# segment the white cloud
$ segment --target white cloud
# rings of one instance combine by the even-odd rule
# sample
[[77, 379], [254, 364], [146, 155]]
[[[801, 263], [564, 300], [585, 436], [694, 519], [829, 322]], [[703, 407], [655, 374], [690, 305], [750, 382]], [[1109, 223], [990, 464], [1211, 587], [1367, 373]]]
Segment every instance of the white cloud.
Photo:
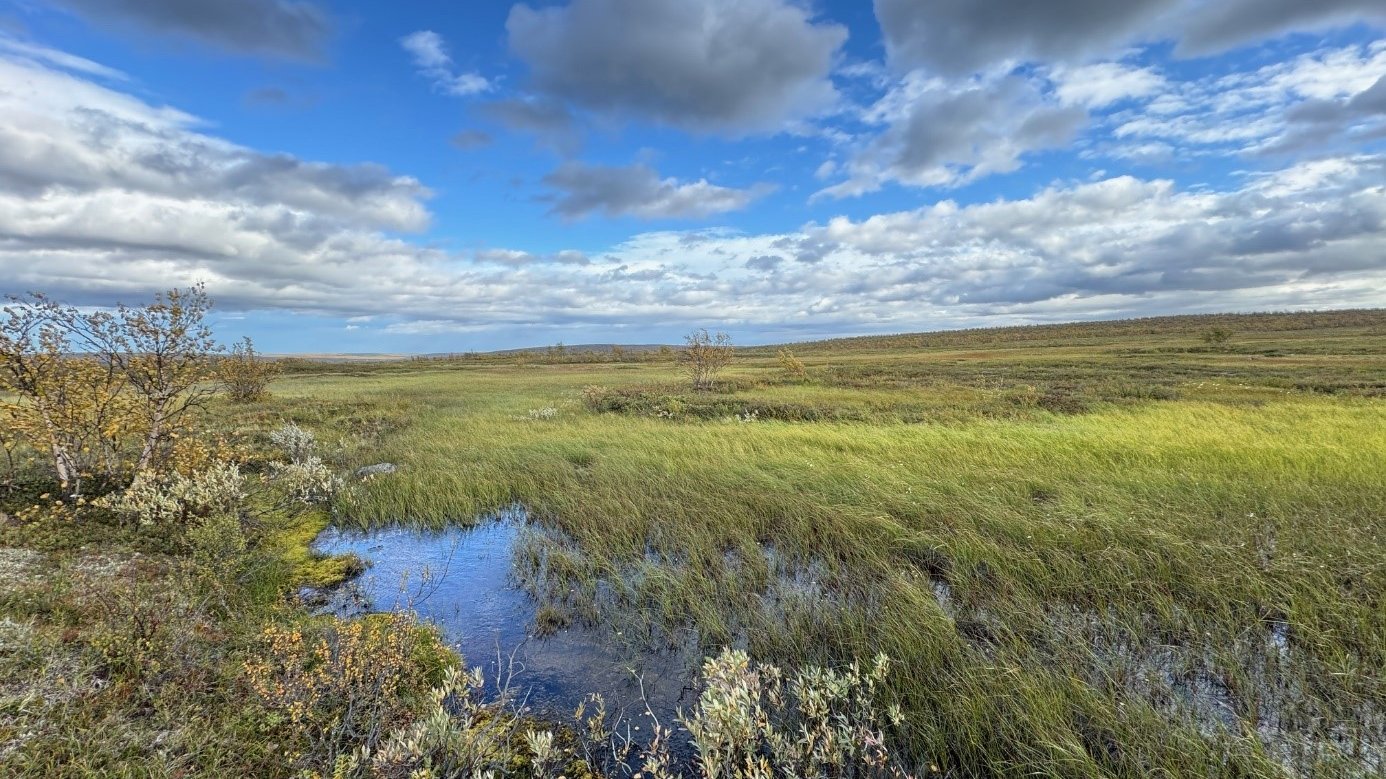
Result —
[[1386, 42], [1380, 41], [1367, 45], [1320, 50], [1250, 71], [1175, 83], [1137, 109], [1116, 114], [1113, 136], [1139, 145], [1157, 141], [1195, 153], [1206, 151], [1252, 154], [1288, 146], [1325, 145], [1357, 127], [1384, 122], [1380, 112], [1344, 112], [1334, 118], [1340, 126], [1316, 129], [1314, 137], [1293, 139], [1297, 108], [1311, 103], [1321, 110], [1347, 106], [1353, 99], [1371, 89], [1386, 73]]
[[1136, 67], [1117, 62], [1103, 62], [1073, 67], [1059, 67], [1054, 70], [1052, 77], [1056, 84], [1056, 95], [1061, 102], [1071, 105], [1079, 105], [1089, 109], [1099, 109], [1127, 99], [1146, 97], [1165, 89], [1165, 79], [1151, 67]]
[[[377, 332], [497, 332], [524, 326], [677, 327], [720, 322], [730, 329], [775, 328], [819, 332], [893, 331], [995, 322], [1139, 315], [1176, 311], [1386, 305], [1386, 157], [1341, 153], [1253, 176], [1223, 190], [1183, 190], [1171, 182], [1116, 176], [1081, 184], [1056, 184], [1029, 197], [972, 205], [938, 204], [865, 218], [838, 218], [775, 234], [741, 234], [725, 230], [642, 233], [599, 253], [539, 253], [522, 246], [458, 253], [392, 235], [428, 225], [427, 191], [419, 182], [372, 166], [340, 166], [260, 153], [214, 138], [196, 118], [11, 52], [0, 56], [0, 289], [39, 289], [82, 305], [139, 299], [168, 286], [206, 280], [222, 311], [288, 310], [351, 318]], [[745, 197], [704, 182], [670, 181], [650, 172], [637, 177], [641, 190], [653, 179], [654, 194], [646, 208], [665, 215]]]
[[455, 73], [452, 59], [441, 36], [432, 31], [421, 30], [400, 38], [400, 44], [411, 56], [419, 72], [431, 81], [438, 90], [453, 96], [470, 96], [491, 90], [493, 86], [488, 79], [474, 72]]
[[862, 113], [863, 121], [885, 125], [884, 129], [861, 145], [841, 168], [846, 179], [822, 190], [817, 196], [853, 196], [873, 191], [891, 181], [919, 187], [952, 187], [995, 174], [1018, 170], [1026, 153], [1066, 145], [1087, 121], [1084, 109], [1058, 102], [1037, 82], [1012, 75], [995, 78], [977, 78], [957, 84], [914, 71]]
[[0, 32], [0, 49], [11, 55], [57, 67], [65, 70], [115, 81], [126, 81], [129, 77], [122, 72], [81, 57], [18, 39]]

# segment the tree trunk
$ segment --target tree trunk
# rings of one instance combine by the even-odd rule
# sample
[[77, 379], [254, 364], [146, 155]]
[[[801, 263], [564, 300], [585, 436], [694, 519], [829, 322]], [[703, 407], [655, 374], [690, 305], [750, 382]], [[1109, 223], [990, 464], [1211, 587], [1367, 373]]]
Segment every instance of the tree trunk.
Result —
[[155, 455], [161, 435], [163, 422], [163, 412], [159, 409], [151, 421], [151, 426], [143, 447], [137, 466], [137, 471], [141, 471], [150, 467]]

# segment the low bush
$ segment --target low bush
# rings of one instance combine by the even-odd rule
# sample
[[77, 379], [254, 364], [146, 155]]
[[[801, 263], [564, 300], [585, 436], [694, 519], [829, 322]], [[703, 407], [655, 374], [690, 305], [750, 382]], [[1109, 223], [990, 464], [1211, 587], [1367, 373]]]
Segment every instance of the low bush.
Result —
[[436, 637], [416, 625], [409, 614], [400, 613], [351, 621], [334, 620], [320, 630], [269, 624], [261, 634], [259, 651], [242, 665], [246, 683], [291, 745], [287, 751], [291, 762], [304, 769], [336, 765], [339, 758], [350, 758], [362, 749], [372, 751], [388, 733], [406, 728], [415, 722], [416, 701], [431, 688], [424, 667], [415, 660], [422, 643], [436, 644]]
[[287, 456], [294, 463], [302, 463], [314, 456], [316, 449], [316, 438], [314, 434], [292, 422], [288, 422], [269, 434], [270, 442]]
[[182, 525], [195, 518], [205, 518], [217, 513], [238, 514], [247, 496], [246, 480], [235, 463], [219, 462], [189, 477], [180, 473], [160, 474], [148, 470], [137, 473], [129, 488], [94, 500], [94, 505], [108, 509], [121, 517], [141, 525], [175, 524]]
[[342, 479], [338, 476], [317, 456], [311, 456], [289, 463], [275, 462], [270, 463], [272, 479], [283, 487], [287, 502], [305, 505], [319, 505], [328, 503], [343, 487]]

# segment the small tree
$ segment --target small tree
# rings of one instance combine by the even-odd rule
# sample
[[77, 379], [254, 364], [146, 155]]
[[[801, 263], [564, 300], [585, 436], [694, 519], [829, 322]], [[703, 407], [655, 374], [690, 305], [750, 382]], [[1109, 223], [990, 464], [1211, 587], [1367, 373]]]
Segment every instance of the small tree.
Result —
[[109, 359], [109, 352], [102, 348], [108, 341], [110, 316], [101, 312], [86, 314], [37, 293], [24, 299], [12, 298], [13, 305], [3, 308], [4, 318], [0, 323], [0, 391], [9, 397], [0, 398], [13, 433], [47, 458], [57, 481], [75, 495], [81, 493], [83, 478], [93, 475], [114, 477], [121, 468], [122, 440], [138, 426], [138, 414], [125, 390], [128, 383], [125, 373]]
[[717, 375], [731, 362], [734, 351], [730, 336], [722, 331], [711, 336], [705, 328], [694, 331], [685, 337], [686, 345], [681, 358], [696, 390], [708, 390], [713, 384]]
[[214, 392], [212, 354], [217, 348], [205, 318], [212, 304], [201, 284], [184, 290], [176, 288], [156, 295], [153, 303], [138, 307], [119, 306], [107, 332], [112, 362], [124, 373], [142, 413], [145, 433], [137, 465], [138, 470], [160, 466], [166, 445], [186, 413], [200, 405]]
[[1207, 345], [1214, 346], [1225, 344], [1232, 338], [1233, 334], [1231, 330], [1220, 326], [1215, 326], [1203, 332], [1201, 338]]
[[789, 349], [783, 349], [778, 350], [777, 357], [780, 365], [785, 374], [790, 378], [796, 380], [803, 380], [806, 376], [806, 369], [803, 361], [796, 357]]
[[242, 403], [254, 402], [268, 397], [268, 384], [279, 372], [278, 364], [265, 359], [256, 352], [251, 337], [245, 337], [233, 346], [229, 355], [218, 362], [217, 374], [229, 397], [233, 402]]

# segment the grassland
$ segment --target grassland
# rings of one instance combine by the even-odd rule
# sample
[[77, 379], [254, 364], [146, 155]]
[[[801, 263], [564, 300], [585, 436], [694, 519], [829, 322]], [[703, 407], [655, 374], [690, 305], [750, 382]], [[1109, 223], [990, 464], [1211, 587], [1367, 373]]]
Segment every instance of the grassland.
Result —
[[[519, 500], [568, 538], [545, 562], [581, 593], [562, 604], [576, 614], [643, 623], [653, 642], [691, 625], [709, 646], [731, 642], [778, 661], [836, 661], [883, 650], [899, 661], [914, 756], [960, 775], [1276, 776], [1286, 764], [1310, 776], [1381, 771], [1386, 692], [1386, 580], [1386, 316], [1357, 312], [1298, 322], [1268, 317], [1221, 348], [1200, 342], [1203, 320], [1079, 327], [846, 341], [801, 347], [809, 379], [787, 381], [769, 351], [744, 353], [718, 393], [688, 393], [670, 364], [525, 364], [448, 361], [288, 378], [275, 391], [303, 403], [368, 403], [402, 426], [369, 455], [405, 466], [367, 491], [348, 517], [358, 524], [467, 522], [477, 513]], [[593, 606], [598, 581], [617, 592], [614, 603]]]
[[[808, 367], [804, 380], [785, 376], [771, 349], [744, 349], [715, 392], [685, 390], [676, 365], [644, 352], [623, 363], [571, 355], [504, 355], [387, 363], [292, 363], [265, 405], [218, 411], [222, 426], [256, 429], [290, 418], [341, 445], [340, 468], [391, 461], [401, 470], [373, 480], [335, 508], [339, 522], [356, 525], [469, 523], [480, 513], [519, 501], [552, 532], [532, 561], [551, 607], [663, 646], [692, 629], [708, 650], [729, 643], [780, 663], [842, 662], [884, 651], [897, 663], [892, 690], [908, 716], [903, 748], [926, 776], [1183, 777], [1378, 776], [1386, 766], [1386, 311], [1333, 314], [1200, 318], [847, 340], [794, 347]], [[1199, 335], [1214, 324], [1236, 332], [1229, 344], [1208, 346]], [[6, 545], [31, 544], [16, 530]]]

